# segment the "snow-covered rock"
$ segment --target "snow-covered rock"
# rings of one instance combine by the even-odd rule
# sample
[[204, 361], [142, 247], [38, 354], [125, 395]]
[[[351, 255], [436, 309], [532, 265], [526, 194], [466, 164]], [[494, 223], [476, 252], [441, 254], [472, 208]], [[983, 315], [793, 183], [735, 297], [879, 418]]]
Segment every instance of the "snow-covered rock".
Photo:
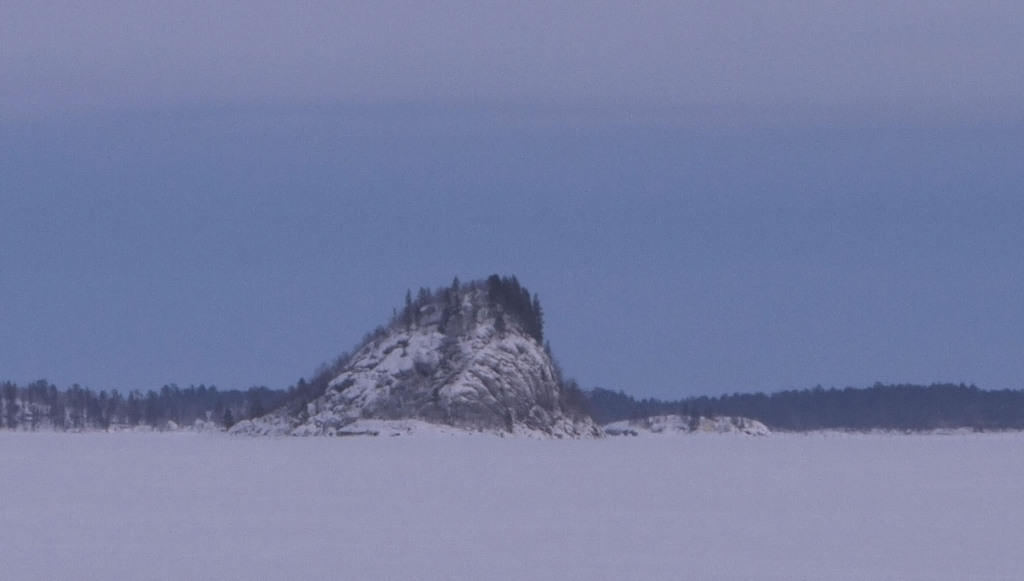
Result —
[[[498, 300], [487, 282], [443, 289], [411, 304], [384, 329], [367, 340], [349, 359], [323, 393], [298, 410], [288, 404], [266, 416], [236, 424], [230, 432], [261, 435], [397, 435], [454, 430], [524, 436], [565, 438], [600, 437], [602, 432], [585, 413], [569, 409], [562, 392], [560, 373], [539, 340], [539, 311], [532, 327], [528, 314], [517, 313], [507, 301]], [[515, 283], [516, 292], [526, 292]]]
[[605, 434], [615, 436], [664, 435], [705, 433], [718, 434], [738, 434], [756, 436], [765, 436], [771, 433], [769, 429], [761, 422], [747, 418], [723, 416], [717, 416], [713, 418], [676, 415], [660, 415], [640, 419], [619, 421], [607, 424], [603, 427]]

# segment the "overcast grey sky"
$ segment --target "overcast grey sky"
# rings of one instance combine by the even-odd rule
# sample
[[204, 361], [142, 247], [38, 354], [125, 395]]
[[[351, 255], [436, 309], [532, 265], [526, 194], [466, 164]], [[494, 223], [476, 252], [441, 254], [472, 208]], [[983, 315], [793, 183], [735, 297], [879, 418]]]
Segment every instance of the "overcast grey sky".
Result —
[[580, 382], [660, 396], [896, 381], [972, 381], [988, 387], [1024, 387], [1024, 168], [1024, 9], [1020, 3], [976, 2], [438, 3], [110, 2], [94, 5], [14, 1], [0, 7], [0, 378], [84, 383], [99, 388], [152, 388], [169, 382], [284, 387], [349, 346], [388, 317], [407, 289], [511, 272], [542, 297], [555, 354]]
[[730, 104], [758, 108], [883, 108], [898, 113], [958, 113], [988, 116], [1021, 115], [1024, 90], [1024, 3], [951, 0], [940, 2], [861, 1], [627, 2], [623, 1], [551, 2], [343, 2], [209, 1], [83, 3], [7, 0], [0, 9], [2, 111], [5, 116], [100, 108], [219, 104], [275, 104], [407, 102], [641, 108]]

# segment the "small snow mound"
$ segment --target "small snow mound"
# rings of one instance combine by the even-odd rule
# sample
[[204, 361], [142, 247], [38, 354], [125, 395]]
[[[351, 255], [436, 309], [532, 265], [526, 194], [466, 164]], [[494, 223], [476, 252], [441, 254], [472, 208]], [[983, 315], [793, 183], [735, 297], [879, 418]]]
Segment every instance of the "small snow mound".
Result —
[[665, 435], [682, 434], [736, 434], [754, 436], [767, 436], [771, 432], [762, 422], [742, 417], [718, 416], [713, 418], [693, 416], [671, 415], [661, 415], [639, 419], [614, 422], [604, 426], [604, 432], [611, 436]]
[[205, 420], [201, 418], [197, 418], [193, 423], [192, 430], [198, 432], [216, 432], [221, 431], [221, 426], [213, 421]]
[[228, 433], [232, 435], [265, 436], [280, 436], [287, 435], [291, 432], [292, 426], [290, 422], [285, 418], [278, 414], [269, 414], [254, 420], [243, 420], [238, 422], [229, 429]]

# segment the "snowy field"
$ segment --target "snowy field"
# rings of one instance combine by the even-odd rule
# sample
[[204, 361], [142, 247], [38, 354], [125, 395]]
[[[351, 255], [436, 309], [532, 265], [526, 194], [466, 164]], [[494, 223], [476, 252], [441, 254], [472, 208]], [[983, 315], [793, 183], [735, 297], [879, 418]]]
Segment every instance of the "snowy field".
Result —
[[490, 437], [402, 439], [261, 439], [208, 434], [0, 434], [0, 578], [14, 580], [105, 579], [571, 580], [575, 579], [906, 580], [1024, 579], [1024, 436], [1018, 434], [931, 436], [831, 435], [707, 436], [568, 441], [504, 440]]

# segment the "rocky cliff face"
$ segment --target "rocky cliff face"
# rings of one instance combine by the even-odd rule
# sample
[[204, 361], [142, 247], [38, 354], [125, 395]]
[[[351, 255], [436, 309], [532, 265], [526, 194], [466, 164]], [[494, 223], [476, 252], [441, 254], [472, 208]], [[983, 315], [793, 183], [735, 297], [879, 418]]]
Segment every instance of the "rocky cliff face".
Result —
[[422, 291], [416, 301], [407, 300], [407, 306], [386, 328], [375, 333], [350, 357], [322, 394], [298, 409], [288, 405], [262, 418], [237, 424], [232, 433], [312, 435], [385, 434], [393, 435], [427, 431], [436, 432], [471, 431], [542, 437], [598, 437], [602, 433], [584, 412], [573, 409], [569, 396], [562, 388], [560, 373], [541, 342], [540, 305], [513, 279], [492, 278], [487, 281], [449, 287], [433, 293]]

